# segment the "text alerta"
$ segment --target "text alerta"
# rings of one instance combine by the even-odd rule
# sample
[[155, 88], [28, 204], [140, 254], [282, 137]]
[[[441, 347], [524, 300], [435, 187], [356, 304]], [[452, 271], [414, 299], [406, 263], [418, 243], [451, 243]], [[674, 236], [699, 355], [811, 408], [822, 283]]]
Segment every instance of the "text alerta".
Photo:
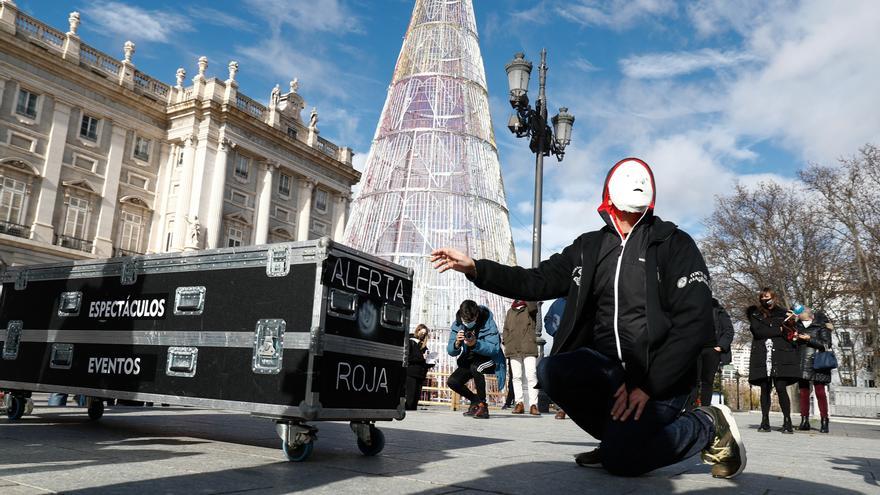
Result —
[[367, 295], [374, 295], [387, 301], [398, 302], [403, 305], [407, 304], [405, 300], [404, 280], [395, 277], [389, 274], [383, 273], [368, 266], [343, 258], [337, 258], [332, 269], [331, 282], [341, 284], [342, 287]]

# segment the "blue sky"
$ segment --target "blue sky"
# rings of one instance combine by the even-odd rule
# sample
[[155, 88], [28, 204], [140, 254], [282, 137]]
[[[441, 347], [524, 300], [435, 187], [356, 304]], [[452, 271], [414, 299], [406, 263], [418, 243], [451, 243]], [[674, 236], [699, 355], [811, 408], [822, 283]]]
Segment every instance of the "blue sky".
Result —
[[[474, 0], [492, 109], [519, 262], [529, 264], [534, 162], [525, 140], [517, 140], [504, 128], [509, 112], [504, 66], [519, 49], [536, 62], [542, 47], [549, 49], [548, 95], [551, 109], [566, 105], [576, 117], [573, 141], [562, 164], [546, 161], [543, 252], [546, 257], [578, 235], [601, 224], [595, 212], [604, 173], [618, 158], [640, 156], [654, 167], [658, 182], [657, 213], [699, 235], [715, 195], [728, 193], [735, 183], [753, 184], [768, 179], [794, 184], [796, 170], [812, 162], [832, 165], [838, 157], [851, 155], [865, 142], [880, 143], [880, 62], [880, 2], [851, 0], [843, 3], [823, 1], [621, 0]], [[240, 61], [240, 91], [265, 103], [273, 86], [297, 77], [308, 106], [320, 110], [322, 136], [355, 149], [357, 166], [363, 167], [413, 5], [412, 0], [216, 0], [212, 1], [16, 0], [22, 10], [66, 32], [68, 11], [79, 10], [83, 20], [79, 31], [83, 41], [121, 59], [124, 40], [136, 42], [135, 65], [152, 76], [172, 84], [177, 67], [184, 67], [192, 78], [199, 55], [209, 57], [208, 74], [225, 78], [228, 61]]]

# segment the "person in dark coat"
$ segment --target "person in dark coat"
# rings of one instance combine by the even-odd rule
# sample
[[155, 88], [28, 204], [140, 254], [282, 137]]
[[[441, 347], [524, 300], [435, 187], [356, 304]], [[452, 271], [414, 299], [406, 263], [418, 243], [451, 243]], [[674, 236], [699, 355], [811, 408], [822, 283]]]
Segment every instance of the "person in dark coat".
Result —
[[712, 476], [730, 478], [739, 474], [746, 465], [746, 452], [733, 417], [726, 405], [710, 406], [683, 413], [695, 382], [697, 355], [712, 335], [712, 306], [708, 272], [699, 249], [691, 237], [671, 223], [654, 216], [654, 176], [645, 161], [629, 157], [613, 165], [606, 178], [599, 213], [607, 226], [581, 235], [571, 245], [530, 269], [482, 259], [476, 261], [457, 249], [443, 248], [432, 251], [432, 262], [438, 271], [456, 270], [463, 273], [479, 288], [507, 297], [533, 301], [564, 297], [568, 298], [551, 353], [538, 364], [538, 382], [549, 398], [562, 407], [572, 420], [600, 442], [598, 449], [577, 455], [574, 461], [583, 467], [601, 466], [614, 475], [635, 476], [682, 461], [702, 451], [703, 461], [712, 464]]
[[[548, 335], [555, 338], [556, 333], [560, 325], [566, 303], [566, 299], [563, 297], [555, 300], [550, 306], [544, 318], [544, 328]], [[558, 420], [562, 420], [566, 419], [566, 413], [560, 407], [553, 418]]]
[[814, 370], [813, 364], [816, 353], [831, 349], [832, 341], [830, 332], [833, 327], [824, 313], [806, 308], [799, 316], [799, 320], [797, 324], [797, 346], [801, 371], [799, 381], [801, 423], [798, 429], [802, 431], [809, 431], [811, 427], [809, 419], [810, 414], [810, 384], [816, 392], [820, 415], [820, 433], [829, 433], [828, 404], [825, 386], [831, 382], [831, 370]]
[[758, 432], [770, 432], [769, 418], [771, 388], [776, 387], [779, 404], [784, 416], [782, 433], [793, 433], [790, 412], [790, 400], [785, 386], [795, 383], [800, 375], [800, 367], [798, 361], [797, 345], [794, 341], [794, 334], [788, 335], [783, 324], [794, 323], [794, 314], [788, 312], [779, 305], [779, 300], [775, 292], [768, 288], [763, 288], [758, 295], [759, 305], [750, 306], [746, 311], [753, 339], [751, 349], [749, 369], [749, 383], [760, 387], [762, 419]]
[[525, 414], [526, 408], [523, 387], [528, 391], [529, 415], [540, 415], [537, 404], [538, 390], [534, 388], [537, 381], [536, 370], [538, 351], [536, 329], [537, 303], [518, 300], [514, 300], [511, 307], [506, 313], [502, 335], [502, 346], [511, 366], [512, 383], [515, 399], [513, 414]]
[[406, 399], [405, 408], [408, 410], [416, 410], [421, 395], [421, 391], [429, 368], [424, 355], [428, 352], [427, 344], [429, 336], [429, 330], [427, 326], [423, 324], [419, 324], [410, 336], [408, 343], [408, 362], [406, 380]]
[[710, 340], [700, 353], [698, 364], [698, 383], [694, 395], [697, 400], [695, 406], [706, 405], [711, 405], [715, 377], [719, 367], [731, 363], [731, 353], [730, 349], [734, 334], [734, 329], [729, 315], [717, 299], [712, 297], [713, 308], [714, 338]]

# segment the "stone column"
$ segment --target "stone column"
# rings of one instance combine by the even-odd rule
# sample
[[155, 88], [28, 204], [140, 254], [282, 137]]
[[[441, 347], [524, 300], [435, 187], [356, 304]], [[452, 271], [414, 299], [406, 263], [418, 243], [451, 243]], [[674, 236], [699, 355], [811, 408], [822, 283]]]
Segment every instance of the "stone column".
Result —
[[161, 145], [160, 163], [155, 190], [155, 199], [153, 203], [154, 210], [151, 221], [150, 237], [147, 249], [147, 254], [164, 252], [164, 240], [166, 232], [167, 210], [171, 176], [175, 163], [176, 153], [174, 144], [157, 141], [157, 147]]
[[124, 44], [124, 58], [121, 62], [120, 70], [118, 75], [119, 79], [119, 84], [130, 89], [134, 89], [134, 73], [135, 67], [132, 61], [132, 56], [135, 50], [135, 44], [131, 41], [126, 41]]
[[332, 239], [336, 241], [341, 241], [344, 235], [345, 227], [347, 219], [350, 196], [347, 192], [339, 195], [335, 197], [332, 228]]
[[177, 196], [175, 201], [174, 222], [174, 231], [172, 245], [172, 251], [182, 251], [187, 241], [187, 237], [189, 222], [195, 220], [188, 216], [193, 177], [196, 138], [193, 134], [184, 138], [183, 155], [183, 161], [181, 169]]
[[93, 253], [101, 257], [111, 257], [113, 245], [112, 234], [117, 204], [122, 158], [124, 154], [126, 130], [113, 122], [111, 140], [108, 155], [99, 213], [97, 229]]
[[301, 178], [299, 181], [299, 187], [297, 199], [297, 235], [296, 240], [307, 240], [310, 227], [310, 220], [312, 204], [312, 195], [316, 183], [313, 179], [307, 178]]
[[228, 154], [233, 145], [227, 138], [221, 136], [219, 143], [211, 179], [211, 183], [209, 192], [210, 198], [208, 213], [205, 219], [207, 233], [206, 244], [206, 248], [211, 249], [219, 247], [223, 216], [223, 206], [228, 163]]
[[57, 100], [54, 103], [54, 110], [45, 159], [42, 171], [42, 178], [37, 200], [35, 220], [31, 232], [31, 239], [51, 244], [55, 241], [53, 237], [54, 232], [53, 219], [57, 195], [60, 188], [60, 177], [63, 155], [69, 126], [71, 107]]
[[274, 169], [278, 167], [275, 163], [264, 162], [260, 164], [260, 175], [258, 181], [258, 188], [256, 201], [257, 205], [254, 243], [257, 245], [266, 244], [268, 237], [269, 218], [270, 214], [272, 190], [272, 181]]

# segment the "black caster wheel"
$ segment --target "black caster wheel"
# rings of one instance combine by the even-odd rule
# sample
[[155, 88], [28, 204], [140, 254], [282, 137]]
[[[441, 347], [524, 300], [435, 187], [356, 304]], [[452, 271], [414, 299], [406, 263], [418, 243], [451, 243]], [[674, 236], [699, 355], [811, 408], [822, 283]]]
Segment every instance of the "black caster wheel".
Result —
[[312, 453], [314, 448], [314, 442], [311, 440], [300, 445], [295, 447], [290, 445], [285, 441], [282, 441], [282, 449], [289, 461], [294, 462], [302, 462], [308, 459]]
[[370, 436], [371, 440], [369, 444], [365, 443], [359, 436], [357, 442], [358, 447], [364, 456], [375, 456], [383, 450], [385, 445], [385, 440], [384, 433], [379, 429], [371, 425], [370, 428]]
[[88, 415], [90, 419], [94, 421], [99, 420], [103, 416], [105, 408], [103, 400], [93, 399], [88, 407]]
[[11, 396], [8, 400], [8, 407], [6, 412], [8, 419], [15, 421], [21, 419], [25, 412], [27, 398], [16, 396]]

